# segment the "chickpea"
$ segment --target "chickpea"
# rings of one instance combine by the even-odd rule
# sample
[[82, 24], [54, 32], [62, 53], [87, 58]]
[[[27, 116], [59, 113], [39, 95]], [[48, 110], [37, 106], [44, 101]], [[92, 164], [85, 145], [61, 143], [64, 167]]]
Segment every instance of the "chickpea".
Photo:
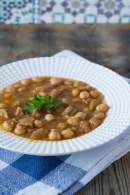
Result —
[[9, 132], [13, 131], [14, 127], [14, 122], [10, 120], [8, 121], [4, 121], [2, 125], [2, 128], [3, 126], [4, 130], [9, 131], [11, 131]]
[[90, 86], [88, 85], [87, 85], [86, 86], [87, 91], [90, 91], [94, 89]]
[[21, 85], [20, 83], [17, 83], [12, 86], [16, 89], [17, 89], [22, 86]]
[[10, 93], [14, 92], [14, 87], [13, 86], [9, 86], [5, 88], [5, 92]]
[[78, 88], [76, 88], [72, 90], [72, 95], [74, 96], [78, 96], [80, 92]]
[[62, 122], [63, 123], [59, 123], [57, 126], [58, 129], [62, 130], [66, 128], [67, 126], [67, 124]]
[[32, 115], [33, 117], [38, 118], [42, 115], [36, 110], [33, 110]]
[[69, 119], [68, 117], [67, 123], [70, 125], [74, 126], [78, 126], [80, 121], [80, 119], [76, 117], [70, 117]]
[[33, 131], [30, 137], [30, 139], [37, 140], [38, 140], [42, 139], [42, 135], [38, 132], [37, 131]]
[[77, 127], [76, 126], [72, 126], [71, 129], [75, 134], [77, 131]]
[[19, 92], [21, 92], [25, 90], [27, 88], [23, 87], [21, 87], [16, 90]]
[[50, 81], [51, 85], [56, 86], [56, 85], [60, 85], [63, 81], [63, 79], [59, 78], [51, 78]]
[[99, 104], [96, 108], [97, 111], [102, 112], [106, 112], [109, 108], [107, 104], [103, 103], [104, 104]]
[[40, 82], [44, 81], [44, 78], [43, 77], [34, 77], [33, 76], [32, 81], [38, 83], [36, 82]]
[[101, 123], [101, 122], [98, 118], [92, 117], [89, 121], [90, 126], [94, 128], [100, 125]]
[[19, 100], [15, 100], [13, 104], [14, 108], [16, 106], [20, 106], [20, 102], [21, 103]]
[[9, 106], [12, 102], [12, 99], [10, 97], [9, 99], [5, 99], [4, 101], [6, 105], [9, 104]]
[[84, 87], [86, 85], [81, 81], [74, 81], [74, 87]]
[[84, 128], [84, 133], [87, 133], [91, 131], [91, 130], [90, 126], [86, 126], [86, 128]]
[[84, 120], [86, 117], [86, 113], [82, 112], [77, 112], [79, 113], [76, 113], [75, 117], [79, 117], [77, 118], [82, 119]]
[[60, 93], [61, 92], [56, 89], [53, 89], [50, 94], [51, 97], [56, 98], [58, 96], [59, 96]]
[[47, 136], [49, 132], [49, 131], [42, 128], [40, 128], [32, 132], [31, 137], [30, 135], [30, 139], [35, 139], [36, 140], [41, 139], [47, 137]]
[[68, 106], [64, 111], [63, 114], [66, 115], [70, 114], [74, 109], [72, 106]]
[[54, 120], [54, 115], [52, 114], [46, 114], [45, 116], [45, 120], [50, 121]]
[[48, 136], [49, 140], [52, 141], [61, 140], [61, 134], [55, 129], [51, 129], [51, 131]]
[[32, 80], [30, 79], [23, 79], [22, 81], [21, 79], [21, 84], [26, 85], [30, 84]]
[[25, 117], [20, 119], [19, 122], [20, 125], [29, 127], [33, 127], [34, 118], [30, 116], [25, 116]]
[[95, 90], [91, 90], [93, 91], [90, 91], [90, 96], [93, 98], [95, 98], [99, 96], [99, 92]]
[[9, 117], [7, 111], [4, 109], [0, 109], [0, 119], [4, 120], [2, 119], [8, 119]]
[[87, 121], [82, 121], [80, 122], [80, 126], [84, 131], [84, 133], [86, 133], [90, 131], [91, 129], [89, 125], [89, 122]]
[[15, 112], [15, 116], [23, 116], [23, 111], [21, 107], [17, 107]]
[[9, 99], [7, 98], [11, 98], [12, 94], [10, 93], [4, 93], [4, 98]]
[[41, 134], [42, 137], [46, 137], [48, 135], [49, 131], [48, 129], [40, 128], [36, 130], [37, 133], [38, 131], [40, 135]]
[[35, 130], [34, 129], [28, 128], [27, 131], [27, 133], [31, 133]]
[[92, 99], [89, 105], [89, 110], [92, 111], [94, 110], [97, 105], [97, 103], [98, 103], [96, 99]]
[[6, 106], [4, 103], [0, 103], [0, 109], [3, 108], [7, 107]]
[[38, 93], [39, 95], [46, 96], [46, 93], [41, 91], [41, 92]]
[[86, 107], [82, 110], [87, 113], [91, 111], [90, 110], [89, 107]]
[[81, 99], [85, 99], [89, 98], [89, 93], [87, 91], [84, 91], [80, 92], [80, 97]]
[[75, 97], [72, 101], [75, 103], [80, 103], [81, 102], [81, 98], [80, 100], [78, 96], [76, 99]]
[[35, 126], [38, 127], [42, 127], [43, 126], [43, 122], [40, 120], [35, 120], [34, 123]]
[[24, 135], [26, 132], [26, 128], [23, 126], [19, 124], [18, 123], [14, 130], [14, 133], [17, 135]]
[[89, 126], [89, 122], [87, 121], [81, 121], [80, 124], [81, 129], [82, 128], [86, 128], [86, 126]]
[[73, 83], [74, 82], [70, 80], [66, 80], [65, 79], [64, 84], [67, 85], [71, 86]]
[[62, 116], [66, 119], [70, 118], [70, 116], [68, 115], [64, 115]]
[[80, 86], [79, 89], [81, 91], [87, 91], [86, 86]]
[[60, 93], [60, 94], [65, 91], [68, 90], [68, 86], [62, 85], [61, 86], [60, 85], [58, 89]]
[[87, 132], [85, 132], [85, 129], [83, 129], [79, 127], [80, 128], [78, 128], [76, 133], [78, 134], [76, 135], [81, 135]]
[[69, 128], [67, 129], [66, 129], [61, 132], [62, 136], [66, 139], [72, 138], [74, 136], [74, 132]]
[[105, 114], [102, 112], [97, 112], [99, 113], [95, 113], [94, 117], [97, 118], [101, 120], [105, 118]]
[[11, 121], [15, 124], [17, 124], [17, 119], [16, 118], [12, 118]]
[[36, 93], [37, 91], [38, 93], [43, 91], [44, 90], [43, 86], [39, 86], [34, 89]]
[[88, 99], [83, 99], [83, 101], [87, 106], [91, 101], [93, 99], [89, 98], [86, 98]]
[[70, 102], [69, 101], [67, 98], [62, 98], [62, 100], [61, 101], [63, 105], [69, 105]]

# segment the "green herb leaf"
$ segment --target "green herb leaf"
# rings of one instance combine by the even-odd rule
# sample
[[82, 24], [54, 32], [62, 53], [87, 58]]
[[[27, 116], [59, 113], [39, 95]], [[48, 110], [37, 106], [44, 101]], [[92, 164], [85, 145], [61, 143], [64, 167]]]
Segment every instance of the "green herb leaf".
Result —
[[23, 110], [28, 113], [32, 113], [33, 112], [33, 108], [27, 108]]
[[44, 109], [48, 110], [53, 109], [58, 109], [60, 107], [60, 103], [59, 100], [54, 100], [51, 96], [47, 96], [37, 95], [33, 98], [35, 99], [28, 99], [25, 101], [26, 109], [25, 107], [25, 112], [30, 113], [34, 112], [32, 111], [35, 110], [40, 110]]
[[38, 100], [45, 100], [46, 96], [38, 95], [37, 95], [34, 97]]

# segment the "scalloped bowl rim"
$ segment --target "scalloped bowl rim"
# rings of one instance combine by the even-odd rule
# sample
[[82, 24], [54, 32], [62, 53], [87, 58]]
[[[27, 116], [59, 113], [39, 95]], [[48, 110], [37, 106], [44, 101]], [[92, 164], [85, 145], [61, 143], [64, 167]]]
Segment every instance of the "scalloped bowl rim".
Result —
[[64, 155], [91, 149], [99, 146], [111, 141], [117, 137], [126, 130], [130, 126], [130, 122], [129, 118], [130, 114], [130, 98], [130, 87], [128, 83], [119, 75], [112, 71], [104, 67], [94, 63], [88, 61], [68, 58], [52, 57], [39, 57], [37, 58], [31, 58], [10, 63], [5, 66], [0, 67], [0, 89], [11, 83], [13, 83], [20, 79], [29, 77], [34, 76], [58, 76], [80, 80], [87, 82], [101, 91], [105, 96], [107, 101], [110, 106], [108, 113], [108, 115], [104, 121], [99, 127], [87, 134], [72, 139], [59, 141], [29, 141], [28, 139], [19, 137], [11, 134], [4, 131], [0, 131], [0, 147], [17, 152], [26, 154], [37, 155], [49, 156], [56, 155]]

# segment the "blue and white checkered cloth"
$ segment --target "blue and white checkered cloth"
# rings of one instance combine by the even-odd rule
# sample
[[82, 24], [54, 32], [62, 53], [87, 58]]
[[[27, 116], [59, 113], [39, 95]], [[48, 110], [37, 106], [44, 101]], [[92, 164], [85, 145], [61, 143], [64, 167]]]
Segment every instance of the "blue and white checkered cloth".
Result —
[[[95, 149], [71, 155], [54, 157], [45, 157], [28, 155], [24, 155], [3, 149], [0, 149], [0, 195], [53, 195], [62, 194], [67, 195], [71, 195], [80, 189], [90, 181], [94, 177], [108, 166], [113, 162], [130, 151], [130, 135], [129, 131], [124, 131], [126, 132], [122, 135], [115, 141], [99, 147]], [[69, 51], [64, 51], [59, 54], [58, 53], [59, 57], [66, 56], [75, 57], [79, 57], [79, 56]]]

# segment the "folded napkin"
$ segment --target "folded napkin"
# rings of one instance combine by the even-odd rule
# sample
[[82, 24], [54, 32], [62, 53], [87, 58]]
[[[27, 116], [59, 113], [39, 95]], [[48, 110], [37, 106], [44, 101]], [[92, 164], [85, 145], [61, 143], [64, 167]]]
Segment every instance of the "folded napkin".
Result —
[[[90, 151], [86, 151], [75, 154], [63, 156], [54, 157], [45, 157], [28, 155], [24, 155], [6, 150], [4, 149], [0, 149], [0, 195], [37, 195], [54, 195], [59, 194], [70, 195], [74, 193], [80, 189], [84, 186], [93, 178], [113, 162], [130, 151], [130, 134], [129, 130], [127, 130], [114, 141], [106, 144]], [[62, 57], [78, 58], [85, 59], [70, 51], [66, 50], [56, 55]]]

